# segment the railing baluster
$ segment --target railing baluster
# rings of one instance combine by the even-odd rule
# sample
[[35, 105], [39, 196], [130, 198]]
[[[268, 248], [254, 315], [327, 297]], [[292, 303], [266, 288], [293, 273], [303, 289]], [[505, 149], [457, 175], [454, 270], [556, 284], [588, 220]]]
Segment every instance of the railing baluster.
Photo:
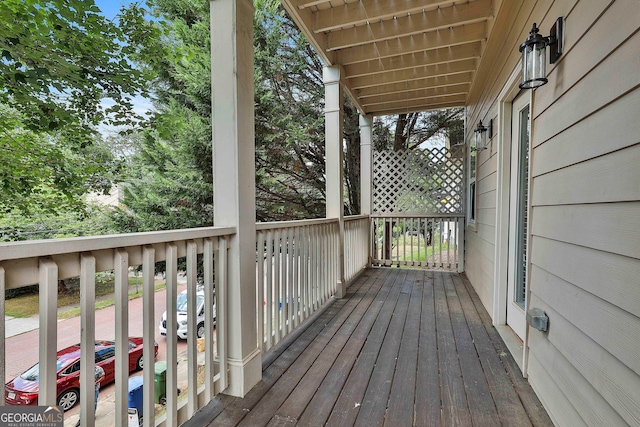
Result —
[[267, 250], [266, 265], [267, 269], [266, 280], [267, 281], [266, 288], [266, 294], [267, 294], [265, 302], [266, 320], [267, 339], [266, 341], [265, 350], [269, 350], [273, 343], [273, 312], [274, 308], [273, 295], [273, 277], [274, 267], [273, 263], [274, 259], [273, 254], [273, 235], [272, 231], [267, 231]]
[[293, 242], [293, 279], [292, 283], [293, 291], [293, 305], [294, 317], [293, 315], [294, 322], [293, 326], [294, 328], [298, 326], [300, 322], [300, 300], [299, 302], [300, 294], [299, 288], [300, 268], [300, 227], [295, 227]]
[[43, 406], [56, 406], [56, 364], [57, 342], [57, 293], [58, 267], [51, 259], [41, 259], [39, 265], [39, 390], [38, 405]]
[[205, 402], [207, 402], [215, 396], [214, 383], [214, 327], [213, 323], [214, 317], [214, 312], [213, 310], [215, 302], [214, 294], [215, 290], [214, 283], [214, 251], [218, 244], [218, 238], [204, 240], [203, 255], [204, 289], [205, 297], [204, 305], [205, 317], [205, 362], [204, 367], [205, 395]]
[[292, 330], [293, 326], [292, 287], [293, 275], [293, 258], [292, 260], [293, 245], [292, 228], [288, 228], [286, 231], [286, 243], [287, 241], [286, 250], [286, 263], [287, 269], [286, 282], [286, 298], [283, 304], [285, 305], [286, 309], [284, 313], [287, 319], [286, 326], [287, 326], [286, 331], [287, 335]]
[[175, 331], [177, 327], [177, 275], [178, 249], [176, 244], [172, 242], [165, 245], [166, 269], [165, 275], [166, 281], [166, 329], [167, 333], [166, 338], [166, 360], [167, 364], [166, 379], [166, 399], [167, 427], [176, 427], [178, 423], [177, 418], [177, 389], [178, 385], [177, 372], [177, 365], [178, 361], [177, 350], [177, 335]]
[[309, 231], [310, 245], [309, 249], [310, 265], [309, 297], [310, 302], [309, 309], [309, 314], [316, 310], [316, 295], [317, 273], [317, 259], [316, 255], [317, 251], [316, 227], [311, 227]]
[[440, 267], [442, 268], [444, 265], [442, 257], [443, 250], [442, 247], [443, 244], [444, 222], [441, 218], [439, 222], [440, 232], [439, 240], [440, 256]]
[[[94, 376], [95, 364], [95, 286], [96, 264], [95, 258], [91, 254], [83, 253], [80, 257], [80, 298], [81, 320], [81, 338], [80, 345], [81, 349], [80, 372], [80, 385], [83, 390], [93, 390], [95, 382]], [[81, 419], [83, 426], [92, 427], [95, 425], [95, 416], [94, 412], [95, 398], [95, 393], [81, 393], [80, 398], [80, 413], [84, 415]]]
[[294, 244], [295, 246], [294, 237], [294, 233], [295, 229], [292, 227], [288, 229], [288, 254], [287, 258], [288, 262], [288, 271], [287, 284], [288, 290], [287, 294], [288, 302], [287, 300], [288, 328], [288, 333], [292, 331], [294, 327], [294, 319], [295, 315], [294, 306]]
[[281, 307], [282, 302], [281, 289], [282, 284], [281, 275], [281, 245], [280, 230], [276, 230], [274, 237], [274, 255], [275, 253], [274, 262], [275, 267], [274, 282], [275, 315], [274, 316], [275, 320], [274, 324], [275, 334], [275, 339], [274, 344], [277, 344], [280, 340], [281, 336], [281, 316], [282, 312]]
[[331, 269], [332, 262], [329, 258], [330, 256], [328, 246], [328, 242], [329, 226], [325, 225], [321, 227], [321, 237], [320, 241], [322, 258], [321, 279], [320, 286], [321, 284], [321, 299], [320, 297], [321, 304], [326, 301], [329, 288], [329, 284]]
[[150, 246], [144, 246], [143, 251], [143, 344], [143, 364], [146, 369], [143, 369], [143, 395], [145, 396], [143, 404], [143, 417], [144, 427], [150, 427], [154, 425], [155, 414], [154, 397], [154, 369], [149, 368], [154, 365], [155, 306], [154, 302], [155, 292], [155, 249]]
[[197, 316], [197, 244], [193, 241], [187, 241], [187, 311], [188, 315], [187, 338], [187, 361], [188, 397], [187, 415], [190, 419], [198, 408], [197, 399]]
[[301, 310], [302, 313], [301, 320], [306, 319], [309, 311], [309, 282], [310, 284], [309, 273], [310, 268], [309, 263], [309, 227], [303, 227], [301, 231], [302, 237], [302, 256], [301, 260], [302, 268], [301, 277], [302, 279], [300, 284], [302, 305]]
[[115, 313], [115, 384], [116, 404], [115, 425], [126, 425], [128, 421], [128, 415], [127, 411], [128, 403], [128, 386], [129, 368], [128, 345], [128, 320], [129, 316], [128, 303], [128, 279], [129, 255], [123, 248], [119, 248], [114, 251], [114, 291]]

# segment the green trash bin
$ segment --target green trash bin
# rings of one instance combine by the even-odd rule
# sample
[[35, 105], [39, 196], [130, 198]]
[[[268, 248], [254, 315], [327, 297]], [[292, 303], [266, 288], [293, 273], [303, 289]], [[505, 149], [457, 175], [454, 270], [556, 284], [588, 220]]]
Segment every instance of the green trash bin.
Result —
[[166, 404], [166, 377], [167, 365], [166, 361], [159, 361], [155, 363], [154, 390], [154, 403]]

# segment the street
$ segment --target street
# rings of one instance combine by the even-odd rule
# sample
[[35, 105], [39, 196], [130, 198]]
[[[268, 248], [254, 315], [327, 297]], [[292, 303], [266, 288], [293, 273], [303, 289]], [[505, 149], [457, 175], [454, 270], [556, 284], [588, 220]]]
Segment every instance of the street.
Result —
[[[37, 329], [6, 339], [6, 354], [5, 367], [7, 381], [12, 379], [34, 364], [38, 362], [39, 331]], [[58, 350], [80, 342], [80, 331], [81, 327], [80, 316], [58, 321]], [[114, 340], [115, 336], [115, 306], [111, 306], [95, 312], [95, 319], [96, 339]], [[155, 333], [155, 340], [159, 346], [157, 360], [166, 360], [166, 338], [160, 335], [157, 327], [166, 308], [166, 293], [163, 289], [155, 293], [154, 327]], [[129, 301], [129, 336], [142, 336], [143, 326], [143, 298], [137, 298]], [[98, 410], [100, 414], [100, 405], [104, 398], [116, 392], [113, 382], [101, 388]], [[79, 411], [79, 404], [65, 414], [65, 421]], [[186, 350], [186, 341], [178, 340], [178, 354]], [[186, 288], [186, 284], [179, 284], [178, 293]], [[109, 425], [101, 423], [98, 425]], [[140, 372], [133, 375], [140, 375]]]

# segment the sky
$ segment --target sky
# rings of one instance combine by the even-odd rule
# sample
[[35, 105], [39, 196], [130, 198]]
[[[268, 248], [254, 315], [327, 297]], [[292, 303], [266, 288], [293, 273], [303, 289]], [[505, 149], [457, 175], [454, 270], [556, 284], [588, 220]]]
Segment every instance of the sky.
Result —
[[122, 6], [126, 6], [132, 2], [132, 0], [95, 0], [96, 5], [101, 9], [105, 16], [109, 18], [113, 18], [119, 11]]
[[[107, 18], [112, 19], [118, 14], [122, 6], [126, 6], [137, 1], [144, 4], [144, 0], [94, 0], [96, 4]], [[150, 100], [140, 96], [134, 96], [132, 100], [134, 107], [134, 111], [139, 114], [143, 115], [151, 109], [152, 107]], [[117, 128], [109, 126], [103, 125], [99, 127], [100, 133], [107, 134], [118, 130]], [[103, 106], [108, 107], [113, 105], [113, 101], [109, 99], [102, 102]]]

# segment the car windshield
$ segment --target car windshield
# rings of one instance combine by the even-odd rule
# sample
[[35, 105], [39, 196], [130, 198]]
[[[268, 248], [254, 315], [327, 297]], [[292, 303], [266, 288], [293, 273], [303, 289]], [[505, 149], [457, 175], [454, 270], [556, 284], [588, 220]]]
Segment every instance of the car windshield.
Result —
[[[187, 295], [186, 293], [182, 293], [178, 295], [177, 300], [177, 311], [180, 312], [187, 312]], [[202, 295], [197, 295], [197, 300], [196, 305], [198, 308], [202, 304], [204, 300], [204, 296]]]
[[[37, 381], [39, 377], [39, 364], [35, 364], [30, 368], [26, 371], [20, 375], [21, 378], [28, 381]], [[64, 366], [66, 361], [63, 359], [57, 359], [56, 366], [56, 371], [58, 371]]]

